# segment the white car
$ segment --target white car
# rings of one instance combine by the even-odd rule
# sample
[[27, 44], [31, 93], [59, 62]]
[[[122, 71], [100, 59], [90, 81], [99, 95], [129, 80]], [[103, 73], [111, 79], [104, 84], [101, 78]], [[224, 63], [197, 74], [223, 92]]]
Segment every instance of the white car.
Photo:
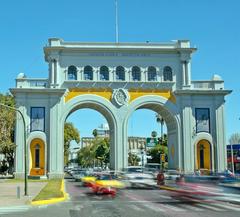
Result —
[[125, 176], [127, 183], [128, 181], [128, 186], [133, 187], [151, 187], [156, 186], [156, 182], [153, 175], [148, 173], [136, 172], [132, 172], [134, 173], [126, 173]]
[[165, 180], [172, 180], [177, 181], [175, 180], [181, 176], [179, 175], [181, 175], [179, 171], [175, 170], [169, 170], [165, 172], [164, 171], [164, 176]]

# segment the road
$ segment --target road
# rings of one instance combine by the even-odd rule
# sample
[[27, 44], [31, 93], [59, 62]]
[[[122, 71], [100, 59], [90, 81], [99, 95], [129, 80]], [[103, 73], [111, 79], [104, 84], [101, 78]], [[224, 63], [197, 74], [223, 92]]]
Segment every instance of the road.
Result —
[[223, 201], [216, 201], [211, 199], [205, 200], [194, 199], [187, 196], [181, 196], [167, 191], [155, 189], [125, 189], [118, 192], [117, 196], [113, 198], [108, 195], [96, 195], [92, 193], [90, 189], [82, 187], [80, 183], [70, 180], [66, 180], [66, 189], [70, 196], [69, 202], [68, 201], [54, 205], [44, 206], [31, 208], [20, 212], [18, 211], [7, 214], [0, 214], [1, 217], [5, 216], [12, 217], [22, 216], [31, 217], [49, 217], [53, 216], [60, 217], [147, 217], [145, 216], [154, 217], [176, 217], [180, 216], [193, 217], [193, 216], [200, 217], [215, 216], [220, 217], [222, 216], [235, 217], [240, 215], [240, 203]]

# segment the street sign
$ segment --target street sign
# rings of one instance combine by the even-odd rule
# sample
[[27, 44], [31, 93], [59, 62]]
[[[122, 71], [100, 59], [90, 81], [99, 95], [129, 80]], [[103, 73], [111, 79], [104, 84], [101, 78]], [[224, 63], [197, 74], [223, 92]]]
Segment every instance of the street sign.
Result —
[[155, 147], [156, 146], [158, 142], [157, 143], [157, 138], [146, 138], [146, 147]]

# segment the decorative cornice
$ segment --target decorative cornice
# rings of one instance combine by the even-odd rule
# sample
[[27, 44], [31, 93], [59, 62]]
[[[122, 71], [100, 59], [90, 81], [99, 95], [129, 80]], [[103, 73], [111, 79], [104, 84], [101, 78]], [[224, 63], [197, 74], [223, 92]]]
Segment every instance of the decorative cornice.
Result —
[[61, 95], [65, 94], [66, 90], [67, 89], [61, 89], [45, 88], [9, 88], [10, 92], [14, 95], [18, 93], [35, 93], [50, 94]]
[[231, 90], [195, 90], [190, 89], [186, 90], [175, 90], [174, 93], [176, 95], [224, 95], [224, 96], [229, 94], [233, 91]]

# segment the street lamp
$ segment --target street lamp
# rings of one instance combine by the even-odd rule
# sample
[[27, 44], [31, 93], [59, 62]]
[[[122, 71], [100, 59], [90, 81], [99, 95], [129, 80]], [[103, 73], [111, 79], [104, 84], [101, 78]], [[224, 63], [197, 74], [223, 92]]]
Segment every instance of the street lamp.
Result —
[[[156, 120], [159, 124], [160, 122], [161, 128], [161, 141], [162, 145], [161, 143], [162, 147], [162, 153], [164, 156], [164, 152], [163, 139], [163, 130], [164, 120], [162, 116], [158, 113], [156, 113]], [[160, 150], [160, 156], [161, 168], [163, 171], [164, 167], [164, 163], [161, 158], [161, 152]]]
[[0, 106], [13, 110], [18, 112], [22, 118], [24, 127], [24, 195], [27, 196], [28, 196], [28, 191], [27, 174], [27, 151], [26, 134], [26, 125], [24, 117], [21, 111], [20, 110], [10, 106], [0, 103]]

